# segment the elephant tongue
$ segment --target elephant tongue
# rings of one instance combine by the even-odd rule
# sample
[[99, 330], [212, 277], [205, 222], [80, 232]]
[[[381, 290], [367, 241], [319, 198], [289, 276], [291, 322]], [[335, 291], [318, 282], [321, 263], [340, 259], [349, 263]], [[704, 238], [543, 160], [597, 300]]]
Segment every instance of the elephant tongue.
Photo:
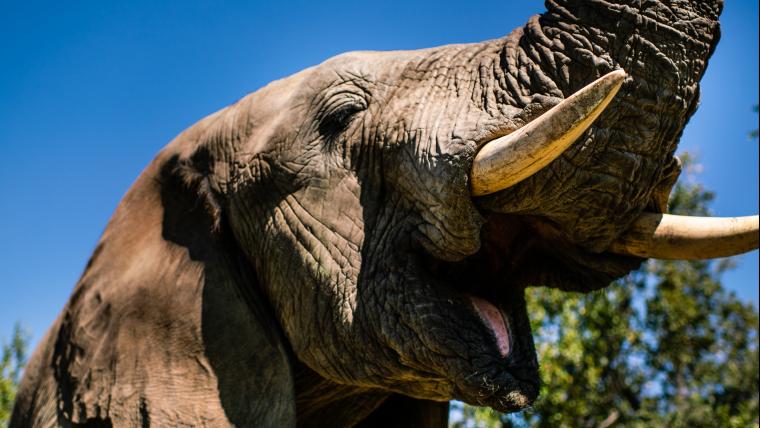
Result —
[[501, 311], [495, 306], [486, 300], [473, 296], [468, 296], [472, 302], [478, 314], [487, 326], [489, 326], [496, 340], [501, 356], [506, 357], [510, 351], [510, 346], [509, 335], [506, 320]]

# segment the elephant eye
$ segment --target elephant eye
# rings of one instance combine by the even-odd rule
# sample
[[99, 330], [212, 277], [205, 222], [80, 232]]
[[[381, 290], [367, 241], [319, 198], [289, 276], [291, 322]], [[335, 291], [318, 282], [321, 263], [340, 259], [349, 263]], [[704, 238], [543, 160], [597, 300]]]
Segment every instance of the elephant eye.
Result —
[[319, 122], [319, 131], [322, 135], [327, 137], [334, 136], [344, 130], [348, 125], [353, 115], [367, 108], [367, 102], [363, 97], [353, 96], [343, 96], [327, 102], [324, 109]]

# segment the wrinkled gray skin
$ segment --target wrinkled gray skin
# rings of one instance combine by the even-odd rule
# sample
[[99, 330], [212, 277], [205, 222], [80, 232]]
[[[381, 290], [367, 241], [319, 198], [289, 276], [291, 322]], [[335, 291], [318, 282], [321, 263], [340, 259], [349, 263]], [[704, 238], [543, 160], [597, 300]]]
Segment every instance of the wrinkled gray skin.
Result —
[[[23, 380], [11, 425], [194, 425], [283, 426], [291, 425], [386, 426], [402, 421], [413, 426], [446, 426], [446, 400], [455, 399], [512, 412], [530, 404], [538, 394], [537, 364], [523, 298], [523, 287], [540, 284], [581, 291], [597, 290], [642, 262], [604, 252], [607, 247], [644, 209], [660, 211], [680, 168], [673, 155], [679, 136], [698, 101], [698, 84], [718, 38], [719, 2], [637, 1], [628, 6], [607, 1], [547, 1], [548, 11], [502, 39], [415, 51], [348, 53], [271, 84], [191, 127], [165, 148], [147, 168], [119, 205], [68, 304], [36, 351]], [[621, 67], [630, 75], [607, 111], [568, 152], [526, 181], [496, 194], [473, 199], [468, 191], [468, 174], [474, 153], [490, 134], [517, 128], [598, 77]], [[493, 335], [474, 311], [466, 295], [479, 295], [500, 306], [509, 317], [513, 352], [501, 358]]]

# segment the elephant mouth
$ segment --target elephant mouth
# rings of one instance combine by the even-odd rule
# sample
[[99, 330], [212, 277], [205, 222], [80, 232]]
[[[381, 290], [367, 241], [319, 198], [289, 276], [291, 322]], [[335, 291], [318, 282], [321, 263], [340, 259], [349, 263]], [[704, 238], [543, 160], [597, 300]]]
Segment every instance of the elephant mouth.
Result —
[[[554, 229], [537, 217], [494, 212], [485, 214], [485, 221], [480, 233], [480, 248], [473, 254], [459, 261], [444, 261], [423, 250], [424, 264], [436, 283], [442, 285], [442, 294], [452, 291], [457, 299], [470, 309], [469, 314], [452, 315], [462, 325], [475, 322], [480, 324], [479, 337], [471, 332], [462, 334], [461, 342], [470, 345], [463, 360], [483, 360], [459, 367], [466, 373], [466, 382], [454, 382], [460, 399], [504, 411], [516, 411], [530, 405], [538, 394], [540, 382], [537, 359], [524, 295], [526, 286], [539, 284], [548, 271], [562, 277], [568, 263], [547, 257], [547, 249], [551, 249], [554, 242], [563, 242], [561, 235], [548, 233]], [[504, 190], [534, 174], [558, 156], [584, 132], [611, 101], [626, 76], [624, 72], [618, 71], [609, 74], [550, 110], [524, 127], [507, 133], [495, 133], [492, 138], [486, 137], [474, 159], [470, 176], [470, 194], [476, 198]]]
[[[458, 341], [450, 337], [431, 339], [436, 345], [446, 344], [460, 354], [457, 373], [452, 376], [455, 398], [507, 412], [519, 410], [531, 404], [538, 394], [540, 383], [537, 358], [524, 296], [527, 286], [547, 286], [576, 291], [589, 291], [602, 288], [634, 269], [647, 257], [683, 259], [730, 256], [757, 247], [758, 235], [757, 216], [743, 220], [719, 219], [702, 228], [703, 219], [692, 220], [655, 213], [644, 213], [631, 224], [624, 219], [606, 219], [620, 228], [618, 236], [609, 236], [612, 243], [601, 246], [591, 246], [574, 236], [572, 224], [558, 224], [540, 213], [486, 212], [484, 225], [480, 231], [480, 249], [461, 261], [443, 261], [426, 252], [423, 265], [429, 270], [434, 282], [443, 286], [435, 298], [450, 297], [469, 307], [469, 311], [450, 311], [448, 325], [435, 324], [448, 334], [460, 324], [461, 336]], [[563, 153], [594, 121], [614, 96], [626, 77], [623, 71], [608, 74], [562, 102], [524, 127], [504, 135], [498, 135], [482, 144], [474, 158], [470, 177], [471, 193], [477, 205], [478, 197], [504, 191], [536, 173]], [[426, 341], [440, 329], [425, 329]], [[480, 325], [477, 334], [466, 326]]]
[[[489, 215], [481, 232], [481, 249], [463, 260], [455, 262], [444, 261], [425, 254], [424, 264], [443, 294], [458, 296], [469, 310], [469, 315], [452, 313], [449, 321], [454, 329], [468, 321], [462, 317], [471, 318], [482, 325], [479, 335], [470, 334], [462, 328], [461, 342], [468, 347], [465, 364], [459, 367], [465, 382], [454, 376], [454, 397], [478, 405], [491, 407], [502, 412], [515, 412], [530, 406], [537, 397], [540, 387], [539, 363], [535, 348], [525, 295], [526, 287], [544, 285], [593, 284], [608, 285], [614, 273], [623, 274], [639, 265], [642, 259], [619, 256], [611, 253], [591, 254], [543, 230], [547, 227], [539, 218], [494, 213]], [[608, 269], [606, 275], [582, 263], [596, 263], [606, 265]], [[552, 248], [564, 255], [561, 260]], [[479, 376], [477, 380], [472, 379], [475, 374]]]
[[508, 357], [512, 349], [512, 337], [510, 333], [510, 325], [507, 314], [503, 310], [486, 300], [476, 296], [468, 296], [480, 318], [490, 329], [494, 337], [501, 357]]
[[[515, 229], [509, 226], [515, 219], [505, 215], [494, 215], [483, 230], [483, 244], [477, 253], [461, 261], [455, 262], [443, 261], [425, 253], [423, 264], [437, 284], [442, 294], [458, 297], [468, 310], [450, 314], [451, 328], [461, 328], [459, 340], [468, 348], [461, 355], [466, 361], [460, 369], [462, 380], [454, 376], [454, 397], [477, 405], [488, 406], [503, 412], [519, 411], [530, 405], [537, 398], [540, 385], [537, 356], [534, 346], [524, 293], [525, 286], [514, 280], [515, 270], [509, 253], [504, 253], [505, 248], [519, 248], [529, 234], [527, 229], [514, 233]], [[462, 327], [473, 320], [481, 325], [479, 336], [473, 335], [470, 329]]]

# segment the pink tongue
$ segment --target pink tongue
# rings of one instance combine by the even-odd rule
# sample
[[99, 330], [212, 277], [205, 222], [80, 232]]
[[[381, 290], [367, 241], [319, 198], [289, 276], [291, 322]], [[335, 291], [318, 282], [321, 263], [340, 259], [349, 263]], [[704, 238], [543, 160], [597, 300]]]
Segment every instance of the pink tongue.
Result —
[[499, 350], [502, 357], [506, 357], [510, 353], [509, 334], [507, 330], [506, 323], [500, 310], [489, 302], [481, 298], [473, 296], [468, 296], [473, 303], [476, 310], [482, 319], [491, 329], [496, 339]]

